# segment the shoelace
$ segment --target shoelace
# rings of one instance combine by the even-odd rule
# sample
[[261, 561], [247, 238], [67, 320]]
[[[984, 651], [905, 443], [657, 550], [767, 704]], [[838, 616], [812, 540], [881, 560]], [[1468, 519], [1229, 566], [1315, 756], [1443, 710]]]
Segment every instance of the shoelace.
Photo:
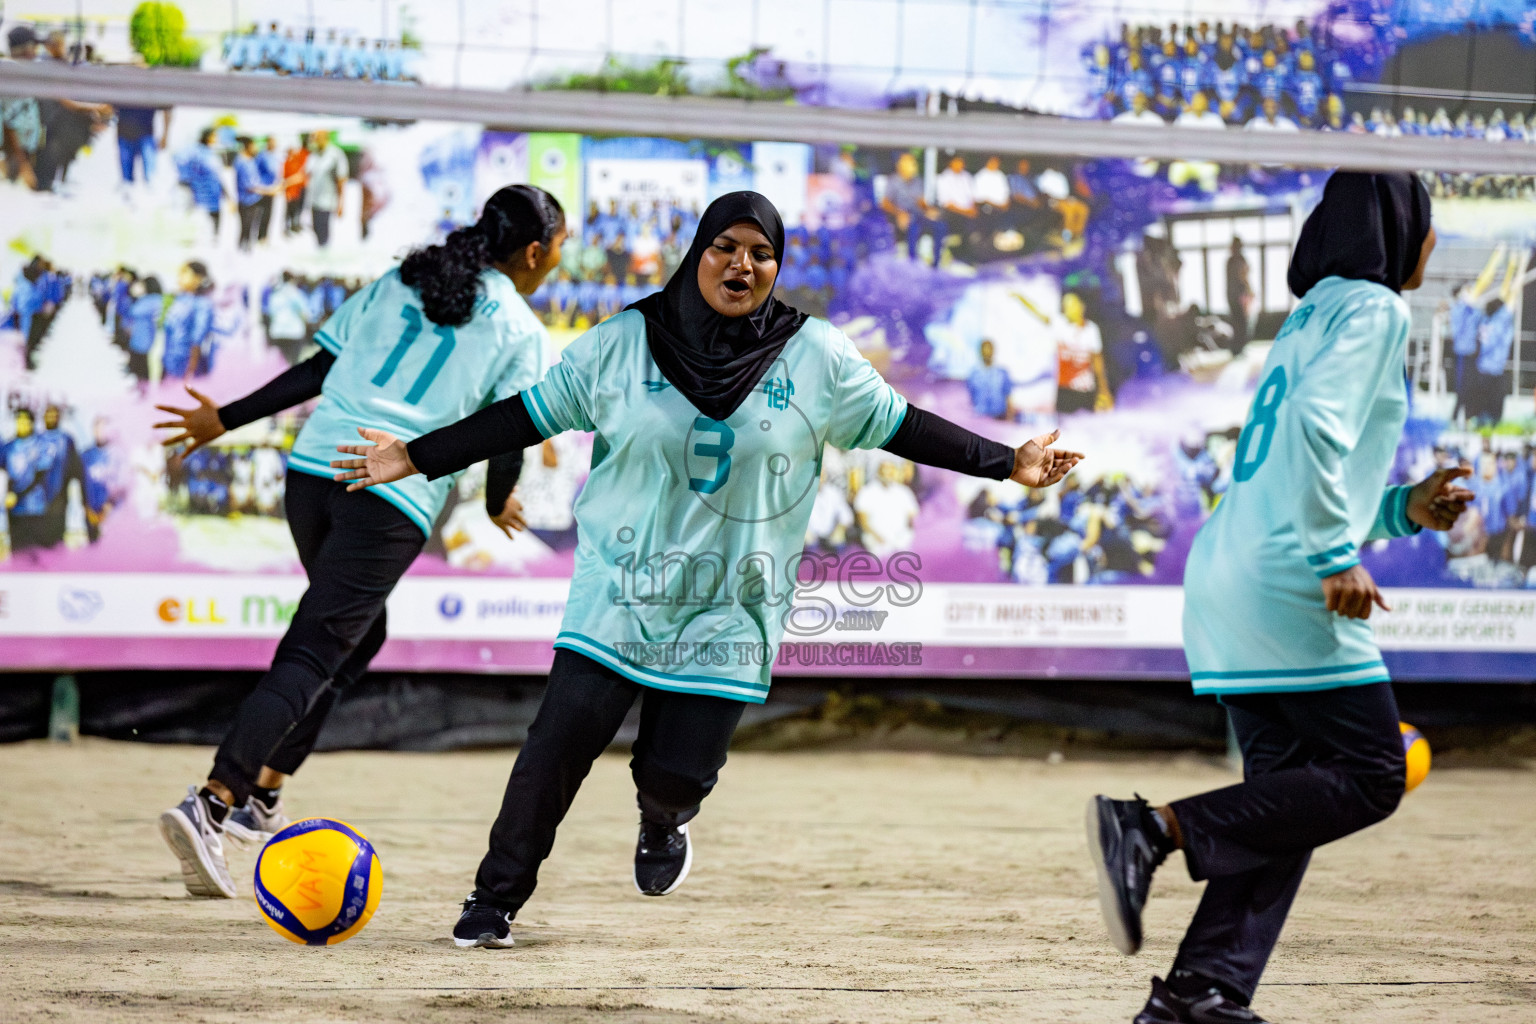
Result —
[[673, 827], [647, 822], [642, 824], [639, 841], [640, 853], [645, 854], [668, 851], [674, 844], [674, 840], [681, 840], [681, 834]]

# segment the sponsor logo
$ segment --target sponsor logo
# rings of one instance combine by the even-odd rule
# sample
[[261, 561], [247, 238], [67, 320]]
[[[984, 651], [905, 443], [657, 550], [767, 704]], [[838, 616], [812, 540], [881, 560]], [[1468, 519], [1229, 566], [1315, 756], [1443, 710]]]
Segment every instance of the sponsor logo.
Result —
[[76, 622], [88, 622], [95, 618], [104, 606], [104, 599], [98, 591], [77, 588], [60, 588], [57, 604], [60, 614], [66, 619]]
[[543, 171], [551, 175], [558, 175], [565, 171], [567, 164], [567, 159], [565, 153], [558, 149], [551, 148], [544, 151], [540, 157], [540, 164]]
[[[192, 626], [229, 625], [228, 604], [221, 606], [217, 598], [210, 597], [174, 598], [161, 599], [156, 609], [158, 618], [166, 624], [184, 624]], [[244, 626], [259, 627], [285, 627], [290, 623], [298, 605], [298, 598], [290, 599], [274, 595], [246, 595], [239, 599], [238, 623]]]
[[252, 626], [287, 626], [291, 621], [299, 603], [298, 599], [288, 600], [272, 595], [247, 595], [242, 599], [241, 612], [242, 624]]
[[188, 598], [184, 600], [176, 598], [165, 598], [157, 605], [157, 614], [161, 621], [170, 624], [184, 623], [188, 625], [226, 625], [226, 620], [220, 613], [215, 598]]
[[463, 613], [464, 607], [463, 599], [458, 595], [454, 594], [446, 594], [438, 602], [438, 611], [443, 618], [451, 620], [458, 618]]
[[510, 597], [511, 598], [483, 599], [475, 603], [475, 617], [479, 619], [511, 618], [526, 619], [536, 619], [563, 615], [565, 607], [564, 601], [544, 601]]

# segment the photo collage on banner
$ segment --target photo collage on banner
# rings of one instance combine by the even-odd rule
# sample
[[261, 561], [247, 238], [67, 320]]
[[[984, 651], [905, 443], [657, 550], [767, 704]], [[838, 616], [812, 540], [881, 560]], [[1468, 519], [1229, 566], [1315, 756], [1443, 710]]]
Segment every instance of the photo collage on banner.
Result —
[[[41, 193], [21, 179], [0, 183], [0, 358], [5, 509], [0, 528], [0, 632], [41, 660], [59, 636], [81, 636], [81, 660], [258, 664], [303, 591], [303, 576], [281, 512], [286, 460], [306, 409], [250, 424], [184, 459], [166, 457], [155, 404], [188, 405], [187, 386], [227, 403], [315, 352], [314, 333], [352, 295], [416, 247], [474, 220], [484, 199], [506, 183], [533, 182], [565, 206], [571, 231], [559, 266], [530, 301], [552, 336], [551, 362], [580, 333], [661, 288], [678, 266], [711, 199], [742, 188], [764, 192], [783, 213], [788, 235], [776, 293], [792, 306], [832, 321], [911, 402], [1011, 445], [1060, 425], [1064, 442], [1091, 455], [1063, 486], [1039, 491], [918, 466], [881, 451], [824, 451], [805, 541], [808, 552], [916, 557], [924, 594], [914, 606], [893, 606], [883, 635], [923, 642], [926, 671], [1177, 675], [1183, 564], [1193, 536], [1229, 486], [1260, 368], [1294, 301], [1285, 284], [1289, 251], [1328, 174], [1316, 169], [743, 142], [521, 133], [447, 121], [410, 123], [183, 107], [102, 112]], [[1438, 465], [1470, 464], [1476, 504], [1453, 532], [1374, 543], [1361, 554], [1376, 580], [1403, 595], [1377, 628], [1399, 674], [1432, 676], [1450, 651], [1467, 677], [1506, 676], [1536, 643], [1536, 546], [1536, 409], [1522, 365], [1522, 319], [1536, 229], [1530, 177], [1426, 173], [1441, 241], [1424, 288], [1414, 294], [1407, 380], [1413, 408], [1392, 481], [1418, 480]], [[510, 542], [483, 514], [484, 466], [466, 472], [393, 602], [399, 614], [381, 665], [536, 670], [546, 666], [578, 540], [572, 510], [592, 457], [592, 437], [568, 433], [527, 451], [519, 491], [531, 529]], [[1290, 19], [1268, 30], [1305, 50], [1308, 31]], [[176, 648], [199, 637], [254, 644]], [[1049, 657], [1020, 658], [1018, 646], [1050, 649]]]

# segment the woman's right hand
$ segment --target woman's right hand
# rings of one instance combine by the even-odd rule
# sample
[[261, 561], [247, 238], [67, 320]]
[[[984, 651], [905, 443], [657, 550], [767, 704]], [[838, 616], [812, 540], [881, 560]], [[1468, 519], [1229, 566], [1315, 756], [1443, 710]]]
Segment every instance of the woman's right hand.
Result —
[[1374, 605], [1385, 611], [1391, 610], [1370, 574], [1363, 566], [1357, 564], [1342, 572], [1323, 578], [1322, 585], [1327, 610], [1352, 619], [1369, 619]]
[[350, 481], [347, 491], [355, 491], [402, 479], [420, 472], [410, 461], [405, 442], [385, 431], [369, 428], [358, 428], [359, 435], [372, 444], [364, 445], [338, 445], [337, 452], [364, 457], [363, 458], [335, 460], [331, 463], [332, 469], [349, 470], [333, 475], [336, 481]]
[[200, 447], [223, 435], [226, 431], [218, 415], [219, 406], [206, 396], [188, 386], [185, 391], [199, 404], [189, 409], [156, 404], [155, 409], [175, 415], [177, 419], [154, 424], [156, 429], [181, 430], [180, 434], [162, 442], [168, 447], [186, 444], [178, 454], [183, 457]]

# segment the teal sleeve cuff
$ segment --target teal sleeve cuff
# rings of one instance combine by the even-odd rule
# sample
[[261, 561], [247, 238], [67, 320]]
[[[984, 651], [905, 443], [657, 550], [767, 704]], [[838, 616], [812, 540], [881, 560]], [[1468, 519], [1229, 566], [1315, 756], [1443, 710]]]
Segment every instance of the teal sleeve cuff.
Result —
[[1319, 569], [1315, 571], [1319, 579], [1324, 579], [1344, 572], [1360, 564], [1358, 559], [1353, 559], [1347, 562], [1335, 564], [1326, 569]]
[[523, 393], [524, 404], [535, 426], [545, 439], [551, 438], [562, 432], [556, 426], [552, 415], [540, 393], [540, 387], [536, 385]]
[[1424, 528], [1408, 519], [1407, 508], [1412, 489], [1412, 485], [1401, 485], [1389, 488], [1385, 500], [1384, 519], [1389, 536], [1400, 537], [1418, 534]]
[[1321, 552], [1307, 556], [1307, 563], [1319, 578], [1324, 578], [1344, 571], [1359, 564], [1358, 552], [1353, 542], [1346, 542]]

